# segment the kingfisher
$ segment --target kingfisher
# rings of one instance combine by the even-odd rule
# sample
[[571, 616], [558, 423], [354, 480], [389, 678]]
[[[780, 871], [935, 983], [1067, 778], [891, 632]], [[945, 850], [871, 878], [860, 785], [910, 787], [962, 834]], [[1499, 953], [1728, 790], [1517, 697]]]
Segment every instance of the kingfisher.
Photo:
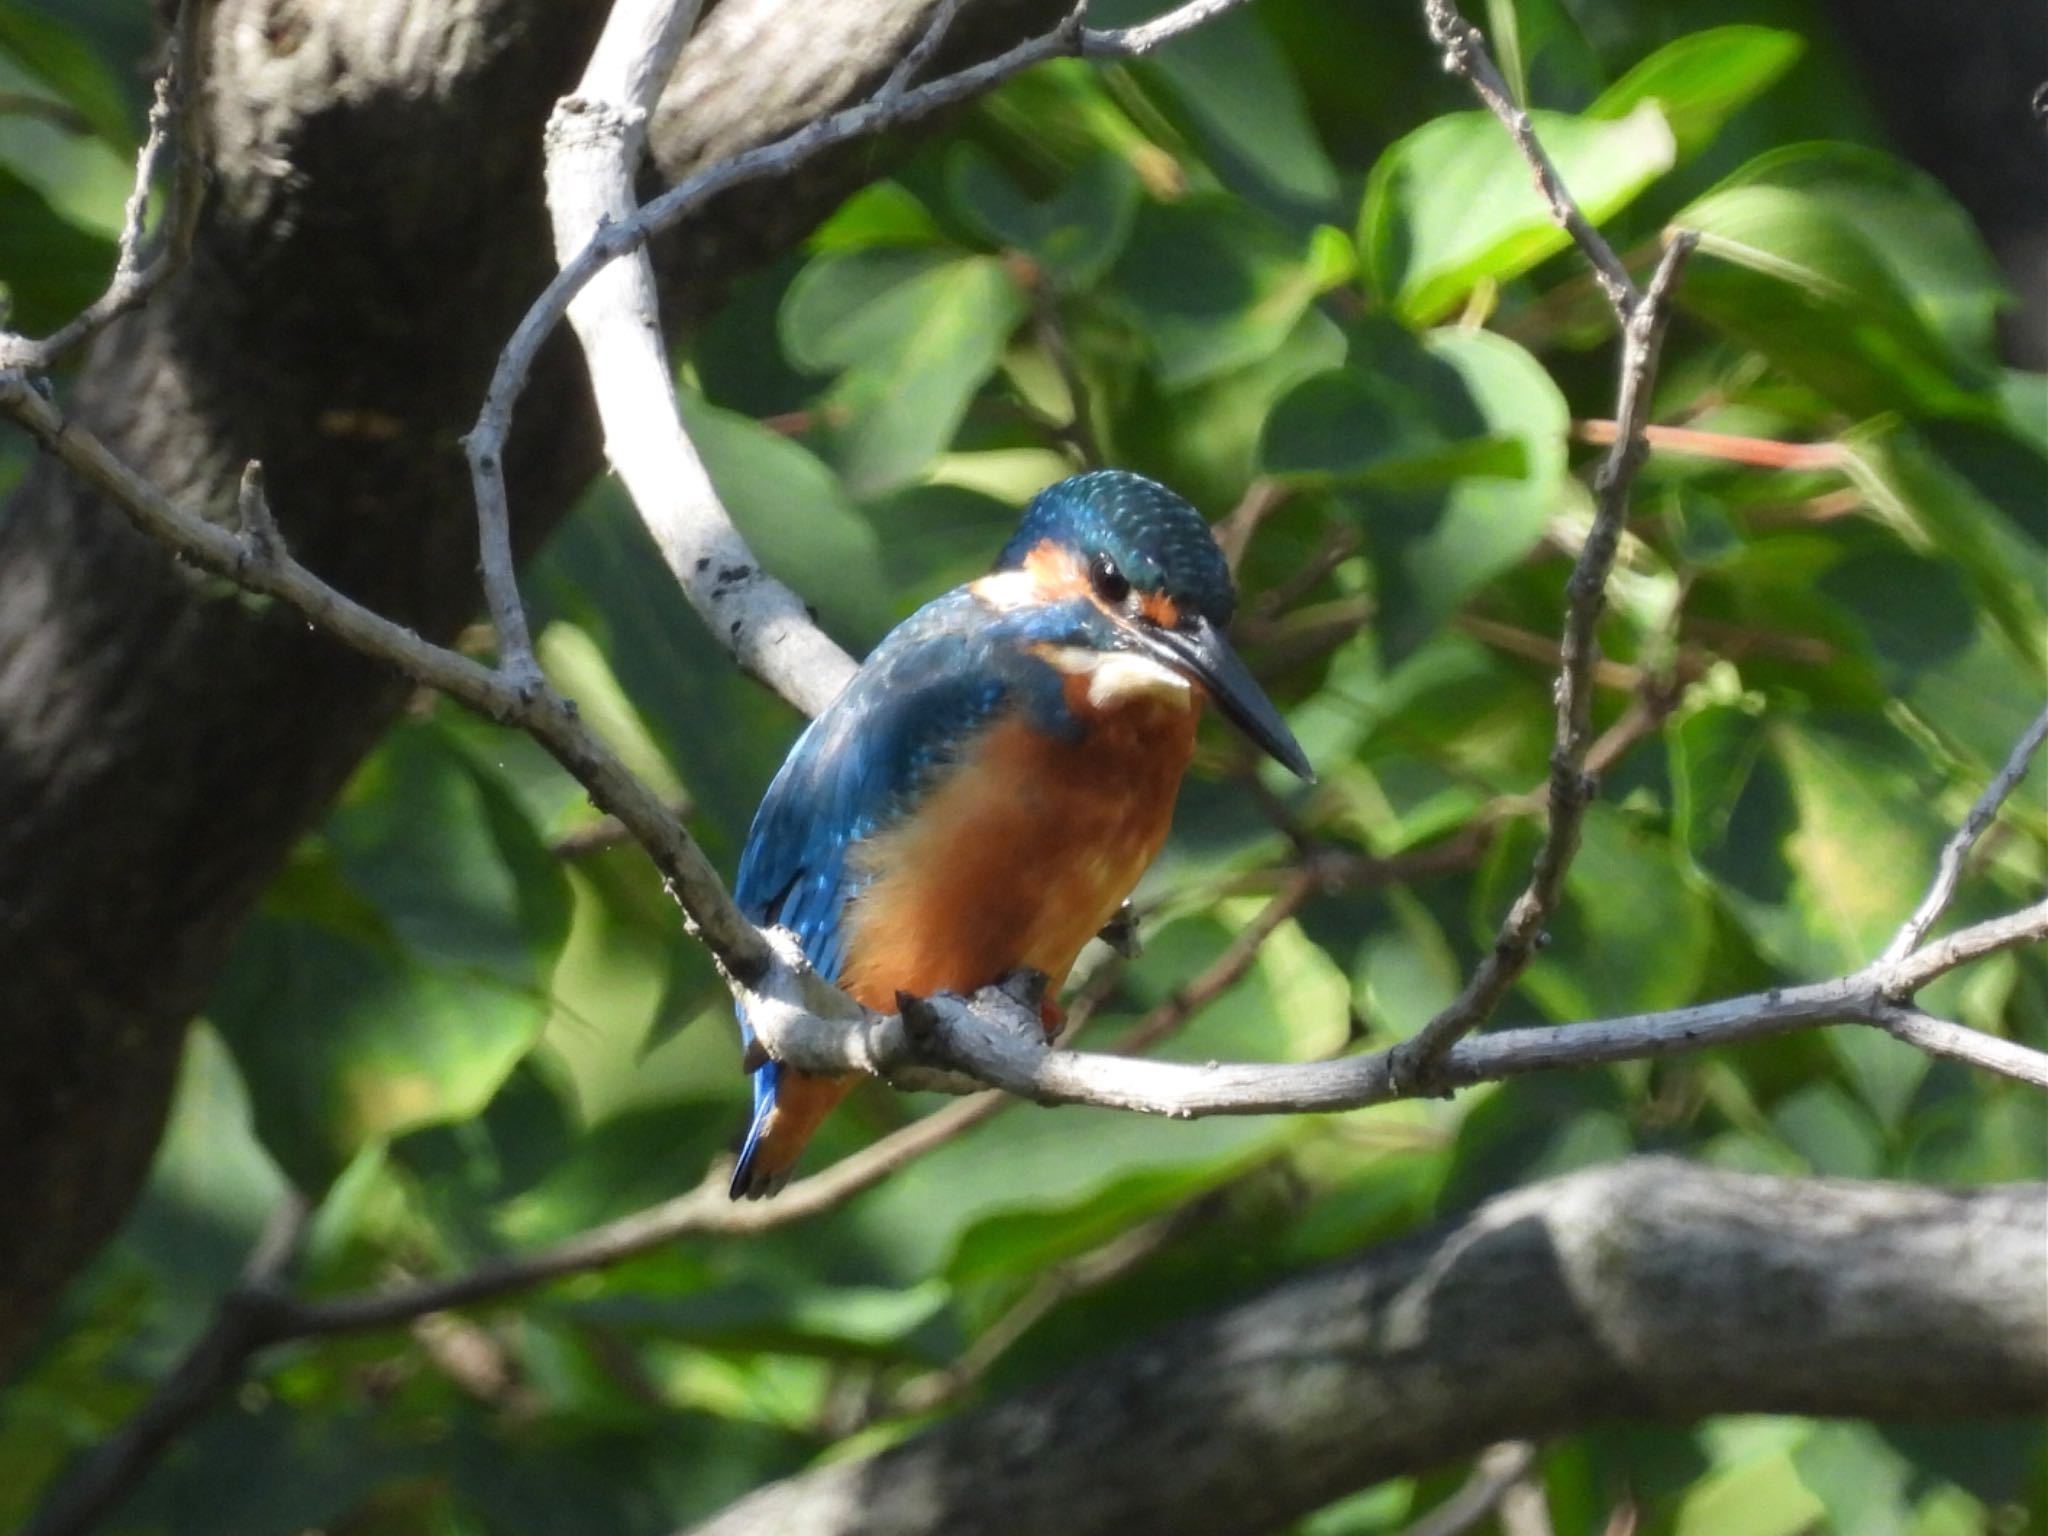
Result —
[[[757, 810], [739, 868], [734, 896], [750, 921], [791, 929], [813, 968], [871, 1010], [893, 1012], [897, 993], [972, 992], [1020, 969], [1042, 973], [1055, 999], [1082, 947], [1105, 926], [1164, 844], [1205, 699], [1303, 780], [1314, 777], [1300, 745], [1224, 637], [1236, 603], [1230, 571], [1208, 525], [1192, 505], [1161, 484], [1126, 470], [1077, 474], [1038, 493], [988, 575], [934, 599], [890, 632], [795, 744]], [[733, 1199], [773, 1196], [789, 1181], [801, 1148], [854, 1079], [802, 1073], [768, 1059], [753, 1066], [753, 1116], [729, 1186]], [[1041, 1010], [1049, 1035], [1060, 1017], [1050, 1000]], [[750, 1055], [758, 1055], [743, 1012], [739, 1025]]]

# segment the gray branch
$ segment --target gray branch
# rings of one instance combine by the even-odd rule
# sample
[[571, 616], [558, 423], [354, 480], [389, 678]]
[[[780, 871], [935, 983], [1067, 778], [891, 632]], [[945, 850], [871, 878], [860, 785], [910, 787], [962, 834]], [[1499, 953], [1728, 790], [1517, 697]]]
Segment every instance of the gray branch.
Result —
[[1424, 0], [1424, 17], [1447, 71], [1463, 77], [1506, 130], [1555, 218], [1589, 261], [1621, 329], [1615, 439], [1596, 473], [1594, 521], [1569, 579], [1556, 694], [1556, 735], [1551, 755], [1545, 832], [1526, 887], [1512, 904], [1492, 947], [1456, 998], [1401, 1046], [1392, 1064], [1401, 1081], [1442, 1088], [1446, 1055], [1457, 1041], [1484, 1025], [1530, 962], [1559, 900], [1597, 784], [1587, 771], [1593, 675], [1599, 660], [1597, 628], [1635, 477], [1648, 452], [1646, 431], [1670, 296], [1698, 237], [1682, 230], [1671, 235], [1648, 290], [1638, 291], [1619, 257], [1582, 212], [1537, 136], [1528, 112], [1515, 103], [1479, 32], [1464, 19], [1453, 0]]
[[1434, 1091], [1542, 1072], [1682, 1054], [1830, 1024], [1874, 1026], [1909, 1044], [2021, 1081], [2048, 1087], [2048, 1054], [1921, 1015], [1906, 1005], [1912, 994], [1949, 970], [2001, 949], [2048, 940], [2048, 900], [1972, 927], [1893, 962], [1879, 961], [1847, 977], [1654, 1013], [1561, 1025], [1493, 1031], [1452, 1045], [1427, 1091], [1402, 1073], [1399, 1046], [1358, 1056], [1303, 1063], [1180, 1063], [1053, 1048], [1029, 1025], [1035, 1015], [997, 987], [963, 998], [905, 999], [903, 1013], [825, 1021], [797, 1006], [765, 1007], [753, 1018], [757, 1035], [775, 1057], [808, 1072], [869, 1072], [905, 1087], [958, 1092], [989, 1085], [1041, 1104], [1087, 1104], [1175, 1118], [1347, 1111]]
[[[200, 91], [213, 0], [181, 0], [165, 49], [165, 63], [156, 85], [131, 193], [125, 205], [115, 270], [107, 289], [85, 309], [44, 340], [34, 341], [0, 332], [0, 367], [43, 372], [102, 332], [119, 317], [141, 306], [187, 260], [205, 189], [200, 127], [193, 105]], [[164, 220], [153, 236], [145, 227], [149, 198], [166, 155], [171, 165]]]
[[[834, 146], [924, 118], [1049, 59], [1077, 55], [1100, 59], [1136, 58], [1245, 1], [1192, 0], [1143, 27], [1096, 31], [1082, 26], [1086, 4], [1077, 5], [1058, 26], [995, 57], [911, 88], [892, 75], [871, 98], [805, 124], [775, 142], [717, 160], [631, 213], [598, 225], [579, 249], [563, 252], [559, 272], [524, 315], [500, 357], [481, 411], [467, 441], [490, 599], [509, 671], [523, 687], [539, 684], [513, 577], [503, 456], [517, 405], [542, 347], [596, 276], [726, 189], [769, 177], [786, 177]], [[607, 435], [615, 459], [632, 454], [628, 483], [693, 607], [742, 668], [811, 715], [828, 703], [853, 669], [851, 660], [812, 624], [800, 599], [763, 570], [733, 527], [679, 426], [648, 419], [662, 415], [661, 405], [629, 409], [625, 380], [645, 369], [609, 352], [593, 362], [593, 376], [611, 367], [620, 402], [619, 423], [635, 422], [649, 434], [630, 442], [617, 432]], [[911, 52], [951, 27], [954, 8], [941, 4]], [[622, 325], [601, 325], [597, 334], [625, 345]], [[575, 232], [558, 215], [557, 240]]]
[[1125, 1351], [876, 1454], [808, 1471], [750, 1496], [698, 1528], [695, 1536], [917, 1536], [970, 1529], [982, 1536], [1125, 1536], [1140, 1530], [1228, 1536], [1270, 1532], [1352, 1490], [1468, 1455], [1497, 1440], [1556, 1436], [1608, 1419], [1686, 1423], [1714, 1414], [1755, 1412], [1920, 1420], [2034, 1414], [2048, 1397], [2048, 1311], [2042, 1307], [2042, 1254], [2048, 1241], [2048, 1187], [2025, 1184], [1957, 1194], [1896, 1185], [1762, 1178], [1643, 1158], [1497, 1197], [1469, 1217], [1370, 1251], [1216, 1315], [1176, 1326]]
[[2044, 708], [2016, 743], [2002, 768], [1993, 778], [1939, 854], [1936, 873], [1925, 898], [1899, 930], [1883, 954], [1886, 960], [1898, 960], [1918, 948], [1953, 898], [1967, 858], [2023, 776], [2048, 735], [2048, 708]]
[[[1669, 240], [1647, 293], [1638, 295], [1631, 286], [1620, 310], [1622, 335], [1616, 438], [1595, 476], [1596, 517], [1566, 586], [1566, 613], [1555, 692], [1556, 732], [1550, 760], [1546, 828], [1527, 885], [1511, 906], [1491, 948], [1458, 996], [1395, 1051], [1394, 1068], [1404, 1082], [1438, 1086], [1450, 1047], [1486, 1022], [1533, 958], [1550, 916], [1557, 906], [1597, 784], [1587, 770], [1595, 669], [1599, 661], [1597, 626], [1605, 607], [1606, 585], [1626, 522], [1633, 478], [1647, 454], [1645, 431], [1671, 294], [1698, 237], [1682, 231]], [[1474, 32], [1463, 56], [1472, 61], [1487, 60]], [[1586, 240], [1603, 250], [1606, 244], [1588, 227]]]

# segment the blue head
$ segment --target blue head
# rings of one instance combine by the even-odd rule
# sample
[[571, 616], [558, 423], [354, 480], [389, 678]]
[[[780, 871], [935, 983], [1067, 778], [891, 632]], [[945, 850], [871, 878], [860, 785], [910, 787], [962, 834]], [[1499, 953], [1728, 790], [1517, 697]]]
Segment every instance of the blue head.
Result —
[[1218, 630], [1228, 629], [1235, 607], [1235, 592], [1227, 564], [1206, 522], [1192, 505], [1161, 484], [1129, 471], [1103, 470], [1072, 477], [1042, 490], [1027, 507], [1018, 529], [997, 559], [996, 570], [1024, 569], [1032, 554], [1046, 544], [1080, 558], [1083, 566], [1102, 566], [1114, 591], [1120, 581], [1162, 616], [1200, 613]]
[[995, 564], [999, 579], [1013, 572], [1028, 576], [1033, 601], [1079, 606], [1089, 646], [1139, 656], [1192, 680], [1256, 743], [1304, 779], [1313, 776], [1302, 749], [1224, 637], [1236, 604], [1228, 566], [1206, 522], [1193, 506], [1164, 486], [1132, 472], [1104, 469], [1060, 481], [1036, 495]]

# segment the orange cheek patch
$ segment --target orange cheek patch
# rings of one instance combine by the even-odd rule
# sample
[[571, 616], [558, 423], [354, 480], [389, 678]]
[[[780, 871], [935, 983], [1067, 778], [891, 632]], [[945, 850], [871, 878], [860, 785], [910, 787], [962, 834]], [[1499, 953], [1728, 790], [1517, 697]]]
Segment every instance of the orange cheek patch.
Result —
[[1181, 616], [1177, 606], [1170, 597], [1162, 593], [1139, 594], [1139, 606], [1144, 615], [1154, 623], [1164, 628], [1174, 628], [1178, 626]]

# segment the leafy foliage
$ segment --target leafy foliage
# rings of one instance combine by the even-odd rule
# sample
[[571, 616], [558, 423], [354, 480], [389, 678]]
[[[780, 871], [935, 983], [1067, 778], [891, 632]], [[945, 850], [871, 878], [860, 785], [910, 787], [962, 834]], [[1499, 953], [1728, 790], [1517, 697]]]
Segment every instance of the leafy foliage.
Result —
[[[1544, 774], [1563, 576], [1591, 515], [1573, 423], [1612, 415], [1611, 328], [1497, 127], [1436, 78], [1422, 41], [1324, 0], [1274, 0], [1130, 68], [1047, 67], [1007, 87], [730, 299], [685, 361], [687, 421], [754, 548], [854, 647], [988, 559], [1025, 496], [1091, 451], [1172, 482], [1219, 516], [1259, 484], [1278, 493], [1245, 558], [1243, 639], [1324, 775], [1276, 816], [1233, 739], [1211, 736], [1169, 850], [1144, 886], [1149, 947], [1108, 989], [1103, 1037], [1173, 997], [1248, 921], [1296, 838], [1375, 857], [1441, 846], [1479, 817], [1498, 829], [1431, 878], [1315, 902], [1165, 1048], [1184, 1057], [1304, 1058], [1403, 1036], [1455, 991], [1527, 870], [1534, 829], [1519, 800]], [[2003, 369], [1991, 341], [2000, 280], [1967, 218], [1940, 187], [1855, 129], [1869, 117], [1799, 4], [1495, 1], [1487, 18], [1570, 185], [1637, 262], [1668, 217], [1702, 230], [1654, 414], [1721, 438], [1719, 457], [1656, 456], [1644, 474], [1604, 630], [1603, 729], [1668, 700], [1608, 772], [1553, 940], [1507, 1011], [1563, 1022], [1834, 974], [1867, 958], [1912, 907], [1940, 842], [2043, 695], [2048, 385]], [[219, 1532], [665, 1530], [924, 1402], [910, 1386], [1036, 1316], [989, 1367], [986, 1391], [1018, 1387], [1162, 1323], [1540, 1175], [1658, 1147], [1737, 1167], [1980, 1182], [2048, 1172], [2041, 1100], [1868, 1034], [1840, 1031], [1316, 1120], [1171, 1123], [1090, 1111], [1007, 1111], [818, 1220], [744, 1241], [691, 1241], [434, 1334], [361, 1337], [288, 1353], [163, 1468], [117, 1528]], [[594, 813], [532, 746], [435, 706], [394, 733], [276, 883], [198, 1028], [147, 1197], [0, 1410], [0, 1525], [23, 1516], [74, 1449], [108, 1432], [197, 1331], [286, 1180], [322, 1200], [303, 1279], [327, 1291], [453, 1268], [564, 1236], [684, 1190], [737, 1134], [745, 1094], [722, 990], [635, 851], [551, 852]], [[1598, 1531], [1625, 1499], [1645, 1532], [1959, 1532], [2048, 1520], [2039, 1446], [1989, 1433], [1962, 1451], [1935, 1438], [1783, 1419], [1587, 1434], [1547, 1450], [1541, 1471], [1559, 1531]], [[727, 866], [798, 721], [735, 674], [687, 612], [617, 492], [599, 485], [533, 573], [548, 669]], [[107, 267], [136, 119], [103, 55], [65, 24], [0, 0], [0, 83], [69, 110], [0, 118], [0, 264], [18, 320], [35, 330], [76, 309]], [[2012, 953], [1944, 982], [1929, 1000], [1974, 1027], [2048, 1044], [2048, 962]], [[2048, 827], [2037, 776], [1961, 897], [1963, 917], [2016, 905], [2048, 872]], [[1374, 1488], [1303, 1523], [1304, 1536], [1392, 1532], [1454, 1486], [1436, 1475]], [[934, 1107], [864, 1087], [818, 1138], [815, 1167]], [[1135, 1259], [1034, 1314], [1058, 1266], [1138, 1235]], [[1837, 444], [1803, 468], [1759, 468], [1743, 444]]]

